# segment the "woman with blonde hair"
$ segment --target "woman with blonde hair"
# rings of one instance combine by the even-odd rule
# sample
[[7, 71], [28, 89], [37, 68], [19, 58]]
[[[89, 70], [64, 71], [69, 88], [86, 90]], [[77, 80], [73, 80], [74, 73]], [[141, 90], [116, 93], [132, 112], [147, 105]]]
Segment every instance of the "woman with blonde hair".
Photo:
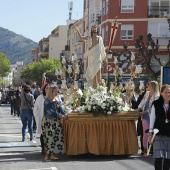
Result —
[[147, 84], [148, 91], [145, 94], [143, 98], [138, 106], [139, 116], [141, 117], [143, 129], [143, 143], [144, 153], [144, 157], [148, 156], [147, 155], [148, 138], [148, 134], [144, 132], [148, 129], [149, 129], [150, 119], [151, 108], [152, 106], [153, 101], [157, 100], [159, 97], [160, 96], [159, 91], [159, 85], [157, 81], [152, 81]]
[[60, 102], [56, 98], [58, 90], [58, 87], [54, 85], [52, 85], [48, 87], [48, 92], [47, 90], [46, 98], [44, 102], [44, 113], [42, 121], [42, 129], [45, 149], [46, 153], [45, 160], [49, 159], [49, 155], [51, 160], [55, 160], [59, 159], [54, 155], [59, 153], [61, 153], [60, 154], [64, 152], [64, 143], [63, 130], [61, 122], [61, 118], [67, 118], [66, 113], [63, 108]]

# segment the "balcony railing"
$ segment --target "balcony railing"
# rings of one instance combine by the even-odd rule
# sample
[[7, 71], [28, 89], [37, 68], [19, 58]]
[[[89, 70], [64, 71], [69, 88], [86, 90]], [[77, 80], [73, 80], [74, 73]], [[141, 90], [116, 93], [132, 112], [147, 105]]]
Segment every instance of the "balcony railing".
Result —
[[42, 54], [40, 57], [44, 59], [48, 59], [49, 58], [48, 55]]
[[42, 43], [43, 44], [48, 44], [49, 42], [49, 38], [43, 38]]
[[49, 48], [47, 47], [43, 49], [43, 52], [49, 52]]
[[157, 45], [166, 46], [168, 45], [169, 41], [169, 36], [167, 35], [163, 35], [165, 36], [157, 37], [152, 37], [152, 38]]
[[149, 6], [148, 11], [148, 18], [170, 18], [170, 7], [168, 6]]

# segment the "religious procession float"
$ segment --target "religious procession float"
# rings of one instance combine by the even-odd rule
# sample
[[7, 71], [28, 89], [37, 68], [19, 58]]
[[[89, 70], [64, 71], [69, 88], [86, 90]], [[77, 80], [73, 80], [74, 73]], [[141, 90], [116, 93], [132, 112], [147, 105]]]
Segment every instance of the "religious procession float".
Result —
[[[133, 93], [135, 89], [135, 85], [132, 78], [139, 76], [142, 71], [141, 65], [136, 65], [134, 61], [135, 57], [133, 51], [131, 54], [129, 67], [131, 78], [127, 81], [125, 86], [119, 81], [123, 74], [123, 70], [119, 66], [118, 60], [116, 56], [114, 56], [114, 70], [113, 74], [114, 78], [114, 82], [109, 84], [109, 88], [105, 84], [104, 80], [95, 87], [90, 85], [88, 82], [84, 84], [84, 89], [83, 91], [79, 88], [78, 83], [77, 76], [80, 72], [76, 53], [74, 56], [73, 65], [66, 67], [66, 60], [64, 56], [62, 56], [62, 68], [57, 68], [55, 73], [58, 79], [62, 80], [61, 91], [64, 96], [64, 107], [68, 115], [68, 119], [63, 120], [63, 124], [65, 143], [65, 153], [69, 155], [73, 155], [84, 154], [89, 153], [99, 155], [123, 155], [136, 154], [138, 150], [138, 146], [136, 129], [135, 122], [138, 118], [138, 114], [130, 108], [132, 107], [131, 98], [133, 96], [129, 96], [129, 103], [125, 102], [121, 96], [121, 91], [128, 89]], [[115, 22], [112, 27], [112, 30], [109, 48], [113, 42], [119, 23]], [[67, 86], [66, 72], [74, 81], [69, 89]], [[144, 89], [144, 81], [140, 81], [139, 89], [142, 90]], [[103, 45], [101, 40], [99, 48], [98, 52], [103, 49], [100, 46]], [[91, 55], [89, 51], [87, 55]], [[94, 49], [98, 48], [96, 45]], [[93, 29], [96, 30], [95, 26]]]

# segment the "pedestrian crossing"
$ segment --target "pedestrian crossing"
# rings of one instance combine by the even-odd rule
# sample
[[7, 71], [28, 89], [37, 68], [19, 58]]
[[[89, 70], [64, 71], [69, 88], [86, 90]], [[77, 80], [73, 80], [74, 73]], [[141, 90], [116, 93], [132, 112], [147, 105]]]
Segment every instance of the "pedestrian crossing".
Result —
[[51, 167], [49, 168], [42, 168], [38, 169], [40, 168], [36, 169], [27, 169], [30, 170], [59, 170], [55, 167]]
[[27, 142], [6, 142], [2, 143], [1, 141], [0, 146], [0, 148], [7, 147], [22, 147], [29, 146], [31, 145]]

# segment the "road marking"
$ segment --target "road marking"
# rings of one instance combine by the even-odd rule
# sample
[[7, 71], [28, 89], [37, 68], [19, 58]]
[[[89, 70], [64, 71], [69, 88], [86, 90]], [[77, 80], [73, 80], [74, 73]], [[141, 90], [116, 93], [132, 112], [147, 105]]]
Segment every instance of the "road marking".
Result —
[[0, 162], [8, 162], [15, 161], [26, 160], [26, 158], [12, 158], [10, 159], [1, 159]]
[[0, 156], [4, 156], [15, 155], [23, 155], [23, 153], [0, 153]]
[[17, 135], [7, 134], [0, 134], [0, 136], [5, 137], [20, 137], [21, 139], [21, 135]]
[[9, 142], [7, 143], [0, 143], [0, 148], [3, 147], [11, 147], [22, 146], [20, 147], [24, 146], [22, 147], [26, 146], [30, 146], [31, 145], [27, 142]]
[[49, 168], [44, 168], [32, 169], [26, 169], [29, 170], [59, 170], [55, 167], [51, 167]]
[[51, 170], [57, 170], [57, 168], [55, 167], [51, 167]]

